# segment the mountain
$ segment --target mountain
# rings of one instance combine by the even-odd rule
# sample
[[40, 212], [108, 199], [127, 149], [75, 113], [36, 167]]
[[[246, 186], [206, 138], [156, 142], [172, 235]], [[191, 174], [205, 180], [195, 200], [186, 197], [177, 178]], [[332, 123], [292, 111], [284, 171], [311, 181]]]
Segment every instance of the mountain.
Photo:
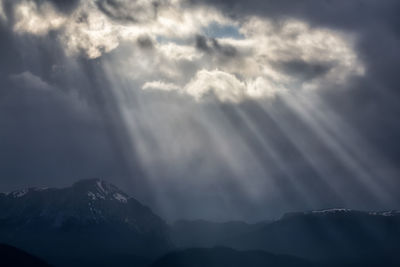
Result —
[[[154, 266], [197, 266], [259, 266], [258, 262], [264, 266], [291, 266], [292, 262], [296, 262], [296, 266], [311, 266], [306, 264], [318, 263], [317, 266], [400, 266], [400, 212], [395, 211], [379, 212], [366, 212], [344, 209], [336, 209], [317, 211], [290, 213], [275, 221], [252, 224], [241, 222], [214, 223], [200, 220], [194, 221], [179, 221], [170, 226], [148, 208], [113, 185], [99, 179], [91, 179], [78, 182], [67, 188], [31, 188], [0, 194], [0, 242], [12, 245], [39, 257], [56, 266], [147, 266], [158, 258]], [[170, 252], [177, 248], [182, 250]]]
[[[334, 209], [330, 210], [292, 213], [287, 214], [280, 219], [253, 231], [238, 235], [224, 241], [223, 245], [239, 249], [258, 249], [280, 254], [288, 254], [312, 260], [321, 260], [327, 262], [357, 262], [380, 263], [384, 260], [387, 267], [391, 264], [395, 265], [400, 263], [400, 216], [400, 212], [366, 212], [343, 209]], [[375, 266], [382, 266], [381, 263]]]
[[171, 225], [171, 232], [173, 241], [176, 246], [181, 248], [198, 247], [208, 248], [224, 244], [225, 240], [248, 233], [258, 230], [269, 223], [267, 221], [251, 224], [239, 221], [233, 221], [220, 223], [201, 220], [180, 220]]
[[70, 187], [61, 189], [51, 188], [31, 188], [0, 195], [0, 242], [11, 244], [41, 257], [58, 266], [62, 265], [69, 266], [102, 264], [116, 266], [134, 262], [139, 265], [144, 264], [169, 250], [172, 246], [169, 236], [167, 224], [148, 208], [113, 185], [98, 179], [91, 179], [78, 182]]
[[0, 244], [0, 262], [1, 266], [19, 266], [42, 267], [49, 267], [51, 266], [44, 261], [19, 249], [16, 248], [5, 244]]
[[159, 259], [150, 266], [153, 267], [218, 267], [222, 266], [237, 267], [263, 267], [268, 266], [291, 267], [311, 267], [315, 265], [311, 262], [291, 256], [281, 255], [276, 255], [263, 251], [239, 251], [228, 248], [217, 247], [215, 248], [194, 248], [170, 253]]

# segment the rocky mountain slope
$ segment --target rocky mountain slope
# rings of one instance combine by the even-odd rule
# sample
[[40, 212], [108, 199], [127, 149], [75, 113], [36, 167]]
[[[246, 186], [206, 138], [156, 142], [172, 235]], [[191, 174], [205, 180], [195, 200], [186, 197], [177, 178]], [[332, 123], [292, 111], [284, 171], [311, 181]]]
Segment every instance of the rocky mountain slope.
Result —
[[70, 187], [61, 189], [49, 188], [31, 188], [0, 195], [0, 242], [14, 245], [47, 259], [51, 263], [68, 265], [72, 262], [77, 265], [80, 261], [89, 262], [107, 262], [114, 258], [126, 258], [131, 261], [146, 262], [146, 259], [152, 259], [168, 251], [172, 246], [169, 237], [167, 224], [147, 207], [135, 200], [113, 185], [98, 179], [79, 181]]
[[[290, 213], [275, 221], [268, 221], [252, 224], [241, 222], [214, 223], [202, 220], [192, 221], [181, 221], [168, 225], [148, 208], [113, 185], [99, 179], [81, 180], [68, 188], [32, 188], [5, 193], [0, 193], [0, 242], [20, 248], [57, 266], [147, 266], [152, 263], [156, 266], [241, 266], [236, 263], [242, 263], [248, 266], [258, 266], [258, 262], [266, 265], [290, 266], [294, 262], [301, 266], [346, 266], [400, 266], [400, 212], [395, 211], [377, 212], [367, 212], [345, 209], [335, 209], [305, 212]], [[187, 265], [175, 265], [182, 261]]]

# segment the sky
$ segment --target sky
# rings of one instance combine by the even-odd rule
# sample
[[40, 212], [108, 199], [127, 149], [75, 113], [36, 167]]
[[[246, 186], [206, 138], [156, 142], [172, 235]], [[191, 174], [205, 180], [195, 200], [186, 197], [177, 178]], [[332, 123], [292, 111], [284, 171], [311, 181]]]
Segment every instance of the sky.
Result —
[[396, 0], [279, 0], [202, 0], [0, 0], [0, 191], [8, 191], [23, 187], [40, 186], [64, 187], [80, 179], [99, 177], [117, 185], [169, 221], [180, 219], [204, 219], [216, 221], [243, 220], [251, 222], [278, 217], [285, 212], [339, 207], [367, 210], [400, 209], [400, 126], [399, 122], [400, 54], [400, 2]]

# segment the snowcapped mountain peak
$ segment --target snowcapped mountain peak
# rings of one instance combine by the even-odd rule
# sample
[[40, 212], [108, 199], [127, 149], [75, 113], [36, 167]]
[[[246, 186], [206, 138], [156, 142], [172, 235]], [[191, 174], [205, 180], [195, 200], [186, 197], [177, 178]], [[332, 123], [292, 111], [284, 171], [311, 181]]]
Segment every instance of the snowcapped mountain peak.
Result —
[[106, 194], [108, 193], [108, 189], [107, 191], [103, 186], [103, 183], [107, 188], [107, 184], [101, 180], [97, 180], [99, 181], [96, 181], [96, 185], [98, 189], [99, 190], [104, 193]]
[[92, 179], [88, 179], [80, 180], [76, 182], [72, 185], [72, 187], [79, 188], [95, 188], [101, 191], [106, 192], [110, 186], [114, 187], [116, 186], [113, 186], [107, 182], [101, 179], [97, 178], [90, 178]]
[[86, 195], [90, 201], [105, 200], [111, 200], [117, 201], [123, 203], [127, 203], [130, 197], [118, 188], [115, 186], [103, 180], [97, 178], [79, 181], [72, 186], [77, 190], [81, 192]]
[[114, 199], [115, 199], [123, 203], [127, 203], [128, 199], [127, 197], [119, 193], [114, 193], [113, 195]]
[[18, 190], [13, 191], [11, 192], [5, 193], [5, 195], [14, 198], [21, 198], [25, 196], [29, 193], [33, 192], [37, 192], [44, 191], [48, 189], [47, 187], [29, 187], [31, 188], [26, 188]]
[[[99, 179], [81, 180], [69, 187], [44, 189], [32, 188], [15, 191], [8, 194], [0, 194], [0, 239], [7, 240], [8, 236], [16, 236], [15, 240], [26, 240], [27, 235], [32, 240], [32, 244], [36, 247], [38, 243], [42, 244], [47, 242], [47, 250], [52, 251], [56, 241], [66, 245], [69, 252], [76, 243], [84, 243], [84, 247], [98, 247], [93, 251], [112, 251], [115, 255], [120, 252], [122, 246], [128, 249], [123, 253], [127, 255], [132, 251], [140, 253], [141, 249], [151, 243], [151, 250], [164, 249], [170, 246], [167, 230], [167, 226], [163, 220], [152, 212], [150, 208], [142, 204], [134, 198], [130, 197], [115, 186]], [[64, 244], [59, 240], [67, 240]]]
[[[75, 196], [81, 196], [85, 199], [92, 202], [95, 201], [114, 201], [126, 204], [131, 197], [125, 193], [117, 187], [110, 183], [106, 181], [96, 178], [79, 181], [73, 184], [71, 188]], [[60, 192], [66, 189], [60, 189], [44, 187], [31, 187], [0, 194], [4, 196], [13, 199], [23, 199], [26, 197], [34, 195], [41, 192], [47, 192], [51, 194], [54, 191], [61, 190]]]
[[316, 210], [307, 213], [318, 214], [330, 214], [347, 213], [351, 212], [354, 210], [342, 208], [331, 208], [333, 209]]
[[[29, 188], [11, 192], [7, 194], [0, 194], [0, 207], [4, 208], [0, 212], [0, 219], [9, 217], [16, 218], [20, 221], [29, 225], [44, 224], [55, 229], [66, 227], [78, 227], [82, 225], [102, 224], [119, 223], [123, 222], [128, 227], [135, 227], [136, 231], [147, 231], [148, 227], [146, 225], [150, 220], [156, 223], [163, 223], [160, 219], [152, 213], [150, 209], [115, 186], [105, 181], [98, 179], [90, 179], [76, 182], [71, 187], [59, 188]], [[137, 222], [137, 215], [143, 220], [143, 225]]]

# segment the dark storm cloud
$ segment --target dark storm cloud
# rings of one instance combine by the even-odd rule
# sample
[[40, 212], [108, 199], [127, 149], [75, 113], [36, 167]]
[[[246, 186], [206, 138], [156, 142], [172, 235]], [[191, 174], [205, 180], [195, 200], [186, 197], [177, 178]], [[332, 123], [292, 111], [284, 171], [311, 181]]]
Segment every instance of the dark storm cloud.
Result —
[[[46, 183], [57, 185], [73, 180], [81, 175], [92, 176], [111, 168], [116, 167], [111, 161], [114, 153], [107, 140], [101, 119], [94, 112], [76, 105], [76, 100], [72, 99], [60, 91], [52, 90], [39, 90], [30, 86], [15, 85], [14, 81], [9, 85], [3, 81], [1, 86], [5, 93], [1, 100], [1, 114], [0, 119], [1, 129], [1, 159], [2, 165], [1, 172], [3, 189], [28, 184], [37, 185], [41, 183]], [[97, 170], [89, 170], [95, 166]]]
[[[117, 110], [115, 101], [107, 92], [108, 85], [98, 66], [99, 62], [81, 58], [80, 68], [69, 65], [68, 60], [57, 40], [49, 37], [16, 36], [8, 30], [1, 30], [0, 56], [2, 60], [0, 67], [0, 159], [1, 192], [20, 187], [48, 185], [54, 186], [67, 185], [79, 179], [91, 177], [114, 177], [114, 182], [132, 185], [137, 177], [143, 177], [140, 167], [135, 159], [134, 153], [127, 149], [126, 133]], [[141, 186], [145, 186], [145, 182], [141, 181]]]
[[207, 43], [207, 38], [205, 36], [199, 35], [197, 36], [196, 37], [196, 48], [203, 51], [209, 52], [211, 49]]
[[148, 20], [155, 19], [157, 14], [157, 10], [160, 4], [159, 1], [150, 1], [145, 4], [143, 3], [136, 3], [139, 1], [114, 0], [101, 0], [96, 2], [98, 7], [104, 14], [117, 21], [137, 23], [144, 20]]
[[255, 14], [277, 19], [288, 18], [296, 18], [315, 23], [318, 25], [323, 24], [347, 28], [354, 27], [359, 28], [363, 28], [367, 25], [373, 25], [374, 23], [383, 24], [398, 32], [398, 27], [400, 20], [397, 15], [400, 7], [400, 3], [395, 0], [388, 0], [383, 2], [378, 0], [357, 0], [353, 1], [339, 0], [301, 0], [297, 1], [287, 0], [278, 1], [272, 0], [250, 0], [245, 2], [238, 0], [223, 0], [209, 1], [191, 0], [192, 3], [201, 4], [205, 3], [216, 6], [223, 9], [231, 15], [240, 16], [248, 14]]
[[82, 0], [36, 0], [37, 3], [42, 3], [46, 1], [48, 1], [54, 4], [55, 7], [60, 11], [66, 13], [68, 13], [74, 10], [79, 4]]
[[15, 74], [10, 76], [10, 80], [16, 85], [23, 88], [29, 88], [41, 90], [50, 90], [51, 86], [40, 78], [27, 71], [19, 74]]
[[152, 39], [148, 36], [142, 35], [144, 36], [140, 36], [137, 40], [137, 44], [138, 42], [139, 47], [146, 49], [150, 49], [154, 48], [154, 44]]
[[302, 60], [294, 60], [290, 61], [286, 61], [276, 62], [272, 64], [278, 69], [291, 76], [297, 77], [302, 80], [311, 80], [327, 73], [333, 66], [329, 63], [309, 63]]
[[195, 47], [201, 51], [211, 54], [217, 54], [224, 57], [229, 58], [233, 58], [237, 56], [238, 52], [235, 47], [228, 45], [221, 45], [216, 38], [208, 38], [202, 35], [197, 35], [195, 39]]

